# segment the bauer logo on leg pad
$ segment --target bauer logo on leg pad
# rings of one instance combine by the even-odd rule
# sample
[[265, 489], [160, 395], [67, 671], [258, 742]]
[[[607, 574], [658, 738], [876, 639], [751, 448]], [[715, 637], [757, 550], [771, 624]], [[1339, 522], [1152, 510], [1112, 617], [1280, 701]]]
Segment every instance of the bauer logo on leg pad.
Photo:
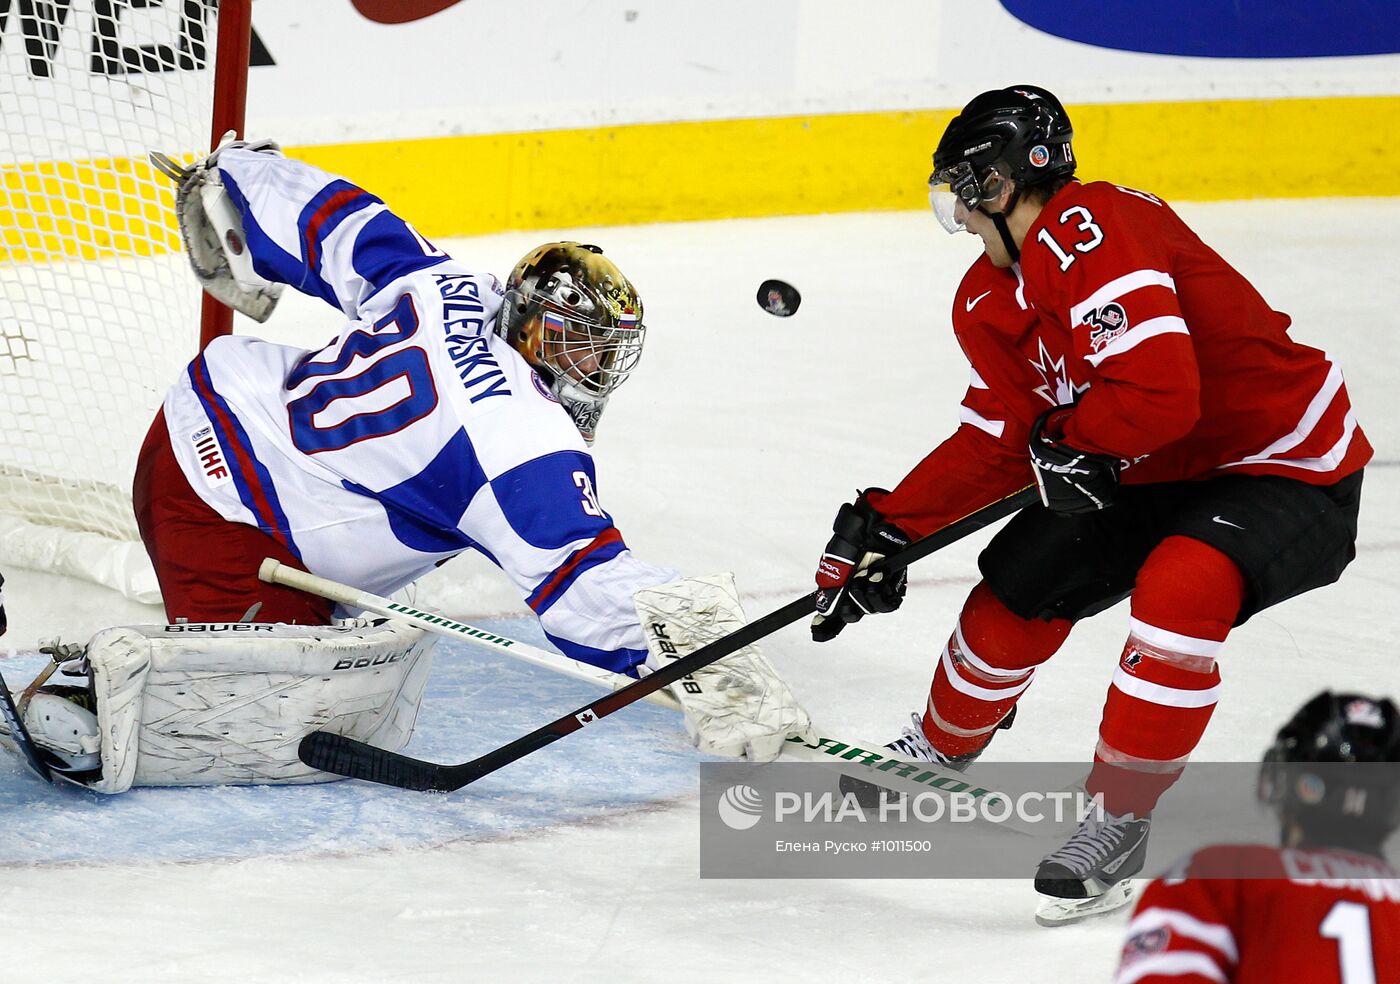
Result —
[[396, 663], [405, 658], [413, 650], [402, 650], [396, 652], [381, 654], [372, 657], [366, 656], [338, 660], [332, 668], [331, 672], [350, 669], [361, 669], [370, 667]]
[[240, 622], [238, 623], [176, 623], [163, 626], [162, 631], [166, 633], [208, 633], [231, 632], [271, 632], [275, 629], [272, 623], [256, 623]]

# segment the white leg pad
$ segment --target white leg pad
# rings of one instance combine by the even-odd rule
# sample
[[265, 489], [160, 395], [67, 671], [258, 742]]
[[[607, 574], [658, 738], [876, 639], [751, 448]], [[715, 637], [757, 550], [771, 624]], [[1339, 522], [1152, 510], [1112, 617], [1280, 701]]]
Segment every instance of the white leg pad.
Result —
[[[687, 728], [695, 745], [704, 752], [759, 761], [776, 759], [788, 736], [809, 734], [812, 720], [756, 645], [750, 645], [670, 685], [684, 708]], [[649, 653], [646, 666], [651, 672], [747, 625], [732, 574], [725, 573], [699, 578], [690, 578], [637, 592], [633, 599], [645, 632]]]
[[321, 782], [339, 778], [304, 766], [296, 756], [300, 738], [314, 730], [328, 730], [395, 751], [405, 746], [412, 734], [437, 637], [403, 624], [356, 621], [333, 626], [302, 626], [249, 623], [200, 623], [112, 628], [96, 634], [88, 645], [98, 712], [102, 776], [90, 788], [114, 794], [135, 786], [291, 783]]

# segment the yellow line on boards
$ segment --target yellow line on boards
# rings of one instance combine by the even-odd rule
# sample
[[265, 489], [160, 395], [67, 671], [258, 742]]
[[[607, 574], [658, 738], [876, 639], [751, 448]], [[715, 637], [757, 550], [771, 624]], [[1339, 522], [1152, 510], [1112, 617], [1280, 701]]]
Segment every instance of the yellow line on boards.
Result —
[[[381, 197], [429, 236], [469, 235], [507, 230], [923, 208], [932, 148], [955, 110], [944, 109], [665, 123], [288, 148], [290, 153], [347, 177]], [[1383, 121], [1400, 118], [1400, 95], [1071, 105], [1081, 177], [1107, 179], [1178, 200], [1384, 195], [1400, 190], [1400, 144]], [[167, 184], [143, 159], [33, 163], [0, 166], [0, 263], [160, 253], [178, 247]]]
[[[296, 153], [333, 171], [346, 174], [383, 197], [429, 235], [465, 235], [503, 230], [924, 208], [932, 150], [955, 109], [637, 125], [299, 148]], [[1400, 118], [1400, 96], [1071, 105], [1081, 176], [1143, 188], [1174, 201], [1395, 194], [1400, 187], [1400, 144], [1379, 121]]]

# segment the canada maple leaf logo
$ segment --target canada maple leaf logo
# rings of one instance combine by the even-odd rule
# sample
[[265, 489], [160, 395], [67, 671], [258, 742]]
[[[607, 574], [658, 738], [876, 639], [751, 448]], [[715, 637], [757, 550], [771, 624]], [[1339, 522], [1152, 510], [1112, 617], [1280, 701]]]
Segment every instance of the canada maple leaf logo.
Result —
[[1079, 395], [1089, 388], [1088, 384], [1078, 384], [1071, 378], [1065, 365], [1066, 359], [1063, 355], [1055, 358], [1048, 351], [1042, 338], [1037, 338], [1039, 358], [1030, 360], [1030, 364], [1037, 370], [1044, 382], [1043, 385], [1035, 387], [1034, 391], [1043, 398], [1052, 406], [1065, 406], [1075, 403]]

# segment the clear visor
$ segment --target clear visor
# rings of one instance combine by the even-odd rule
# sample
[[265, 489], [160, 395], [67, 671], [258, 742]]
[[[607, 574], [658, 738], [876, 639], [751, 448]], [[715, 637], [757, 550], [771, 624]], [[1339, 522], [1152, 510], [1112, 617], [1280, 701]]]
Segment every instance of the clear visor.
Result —
[[957, 197], [947, 183], [936, 183], [929, 181], [929, 203], [934, 213], [945, 230], [951, 234], [964, 231], [966, 227], [965, 223], [968, 210]]
[[539, 354], [542, 362], [559, 376], [590, 397], [599, 398], [607, 396], [629, 376], [639, 362], [645, 337], [645, 326], [632, 315], [621, 314], [616, 325], [605, 325], [547, 305], [540, 312]]
[[995, 170], [988, 170], [985, 186], [977, 177], [970, 163], [964, 161], [936, 171], [929, 177], [929, 203], [941, 225], [950, 233], [965, 231], [967, 215], [985, 202], [995, 199], [1001, 190], [1002, 178]]

